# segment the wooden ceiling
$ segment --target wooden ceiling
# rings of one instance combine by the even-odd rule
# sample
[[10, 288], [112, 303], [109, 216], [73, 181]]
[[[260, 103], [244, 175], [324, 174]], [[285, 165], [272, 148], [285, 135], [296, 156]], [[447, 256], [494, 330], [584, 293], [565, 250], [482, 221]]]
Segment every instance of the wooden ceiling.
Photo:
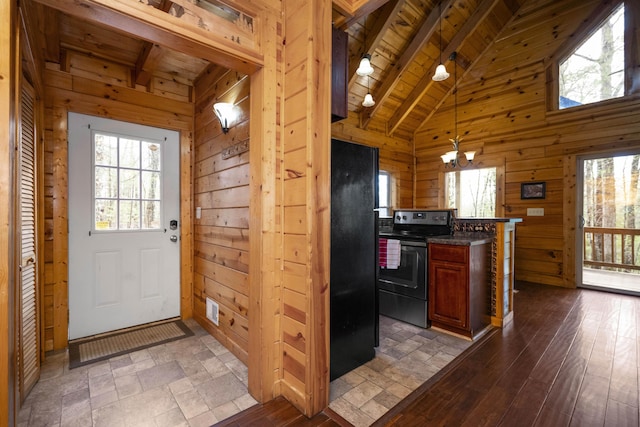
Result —
[[[333, 25], [349, 34], [349, 114], [358, 118], [360, 126], [408, 139], [425, 124], [452, 91], [456, 72], [459, 81], [465, 74], [473, 73], [473, 65], [507, 24], [525, 0], [440, 0], [351, 0], [334, 0]], [[81, 20], [45, 6], [46, 26], [45, 59], [64, 68], [70, 51], [117, 63], [131, 69], [131, 85], [147, 85], [153, 77], [172, 79], [191, 86], [210, 64], [209, 61], [180, 53], [95, 23]], [[369, 78], [356, 75], [355, 70], [363, 53], [370, 53], [374, 72]], [[178, 6], [179, 0], [146, 0], [149, 6], [170, 13]], [[446, 81], [434, 82], [431, 78], [441, 58], [451, 75]], [[362, 107], [361, 103], [369, 87], [377, 104], [369, 108]], [[448, 59], [453, 51], [457, 52], [455, 74], [453, 62]]]

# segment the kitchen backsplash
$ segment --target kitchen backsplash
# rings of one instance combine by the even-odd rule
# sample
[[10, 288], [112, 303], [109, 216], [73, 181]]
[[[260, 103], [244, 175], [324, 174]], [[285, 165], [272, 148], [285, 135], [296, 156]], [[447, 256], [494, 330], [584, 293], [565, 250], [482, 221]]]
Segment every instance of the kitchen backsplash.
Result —
[[454, 221], [453, 228], [453, 235], [461, 236], [471, 234], [475, 236], [480, 235], [490, 237], [496, 235], [496, 222], [491, 220], [483, 219], [473, 219], [459, 218]]

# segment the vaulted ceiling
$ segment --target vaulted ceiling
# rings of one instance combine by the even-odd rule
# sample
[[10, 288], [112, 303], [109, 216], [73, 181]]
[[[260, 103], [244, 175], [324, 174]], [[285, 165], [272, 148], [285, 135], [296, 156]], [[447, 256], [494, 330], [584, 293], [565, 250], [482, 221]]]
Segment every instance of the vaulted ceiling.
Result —
[[[358, 117], [360, 126], [408, 139], [426, 123], [454, 88], [454, 76], [460, 78], [473, 70], [473, 65], [514, 15], [525, 0], [377, 0], [334, 0], [333, 25], [349, 34], [349, 112]], [[59, 64], [62, 68], [72, 66], [66, 58], [69, 51], [84, 53], [98, 59], [112, 61], [131, 69], [131, 85], [148, 85], [153, 76], [175, 80], [190, 86], [211, 63], [206, 60], [186, 55], [109, 28], [97, 25], [46, 7], [46, 37], [45, 60]], [[175, 15], [181, 0], [146, 0], [149, 6]], [[354, 73], [364, 52], [370, 54], [374, 72], [370, 77], [362, 77]], [[446, 81], [434, 82], [431, 78], [441, 59], [451, 75]], [[377, 103], [372, 107], [366, 108], [360, 104], [369, 89]], [[455, 63], [448, 58], [456, 51]], [[221, 4], [215, 0], [205, 0], [211, 4]]]

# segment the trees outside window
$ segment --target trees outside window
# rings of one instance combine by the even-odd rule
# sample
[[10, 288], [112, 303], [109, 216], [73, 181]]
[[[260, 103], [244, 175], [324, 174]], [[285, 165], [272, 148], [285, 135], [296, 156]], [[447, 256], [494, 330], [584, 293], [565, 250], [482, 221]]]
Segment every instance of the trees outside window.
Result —
[[584, 210], [583, 214], [584, 226], [603, 229], [601, 232], [589, 234], [585, 241], [585, 259], [597, 262], [608, 262], [636, 266], [640, 265], [640, 239], [634, 238], [634, 232], [616, 233], [612, 229], [636, 230], [640, 213], [635, 207], [640, 204], [639, 179], [640, 155], [599, 158], [584, 161], [584, 186], [583, 200]]
[[447, 172], [445, 175], [445, 207], [451, 209], [456, 208], [458, 217], [465, 217], [488, 218], [495, 217], [496, 211], [496, 167]]
[[567, 57], [559, 65], [559, 108], [561, 109], [625, 96], [625, 9], [624, 4], [620, 4], [601, 24], [598, 28]]
[[94, 227], [96, 231], [119, 230], [147, 230], [160, 229], [161, 197], [161, 143], [153, 141], [148, 141], [108, 134], [96, 131], [93, 136], [94, 152]]

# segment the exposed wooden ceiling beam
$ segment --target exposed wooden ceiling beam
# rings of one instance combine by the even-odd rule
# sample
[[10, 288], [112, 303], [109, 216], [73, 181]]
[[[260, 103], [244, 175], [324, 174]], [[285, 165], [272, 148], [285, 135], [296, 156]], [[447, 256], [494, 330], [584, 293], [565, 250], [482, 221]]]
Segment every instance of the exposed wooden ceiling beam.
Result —
[[[438, 84], [438, 82], [434, 82], [431, 77], [435, 71], [435, 69], [438, 64], [434, 63], [399, 107], [389, 119], [387, 128], [389, 134], [392, 134], [415, 107], [433, 84]], [[483, 0], [473, 13], [443, 50], [442, 57], [448, 59], [453, 51], [457, 51], [462, 45], [469, 35], [473, 33], [496, 5], [503, 0]], [[463, 65], [464, 58], [458, 56], [457, 60], [458, 64]]]
[[[334, 22], [334, 27], [339, 29], [343, 31], [347, 29], [352, 25], [358, 20], [363, 17], [368, 15], [377, 10], [383, 6], [391, 0], [371, 0], [352, 13], [345, 12], [341, 10], [342, 18]], [[393, 0], [392, 2], [397, 3], [397, 0]]]
[[138, 2], [124, 2], [116, 0], [76, 0], [72, 2], [65, 0], [34, 0], [45, 5], [89, 22], [96, 22], [121, 31], [132, 36], [197, 58], [201, 58], [221, 65], [248, 75], [256, 71], [264, 62], [262, 54], [251, 48], [241, 46], [213, 32], [206, 32], [189, 24], [177, 22], [175, 17]]
[[[419, 134], [426, 124], [430, 119], [438, 110], [442, 105], [447, 96], [451, 95], [454, 89], [454, 85], [445, 95], [438, 103], [435, 107], [422, 121], [419, 126], [415, 129], [414, 134], [414, 138]], [[492, 46], [492, 44], [488, 44], [482, 52], [470, 61], [466, 67], [464, 72], [458, 76], [458, 81], [464, 80], [464, 77], [473, 69], [474, 65], [482, 59]], [[511, 17], [507, 23], [502, 28], [506, 28], [514, 19], [517, 9], [510, 8]]]
[[[152, 65], [149, 61], [150, 57], [158, 59], [159, 55], [151, 55], [151, 53], [154, 48], [154, 44], [150, 42], [145, 42], [137, 59], [134, 73], [135, 73], [133, 80], [137, 85], [147, 86], [151, 79], [153, 73], [146, 70], [155, 70], [155, 61]], [[171, 9], [173, 2], [169, 0], [162, 0], [156, 9], [158, 9], [166, 13]]]
[[349, 63], [349, 78], [348, 87], [351, 88], [357, 78], [356, 69], [357, 71], [362, 54], [373, 52], [381, 42], [387, 30], [393, 23], [406, 0], [392, 0], [387, 3], [377, 18], [369, 33], [364, 41], [363, 50], [358, 57], [351, 57]]
[[[360, 113], [360, 123], [365, 129], [373, 116], [384, 102], [390, 95], [393, 89], [398, 81], [418, 54], [425, 43], [426, 44], [437, 28], [437, 24], [441, 16], [438, 9], [434, 8], [393, 67], [388, 75], [383, 76], [383, 85], [372, 94], [376, 102], [375, 106], [370, 109], [364, 110]], [[455, 0], [446, 0], [442, 8], [442, 17], [447, 11], [453, 4]]]

